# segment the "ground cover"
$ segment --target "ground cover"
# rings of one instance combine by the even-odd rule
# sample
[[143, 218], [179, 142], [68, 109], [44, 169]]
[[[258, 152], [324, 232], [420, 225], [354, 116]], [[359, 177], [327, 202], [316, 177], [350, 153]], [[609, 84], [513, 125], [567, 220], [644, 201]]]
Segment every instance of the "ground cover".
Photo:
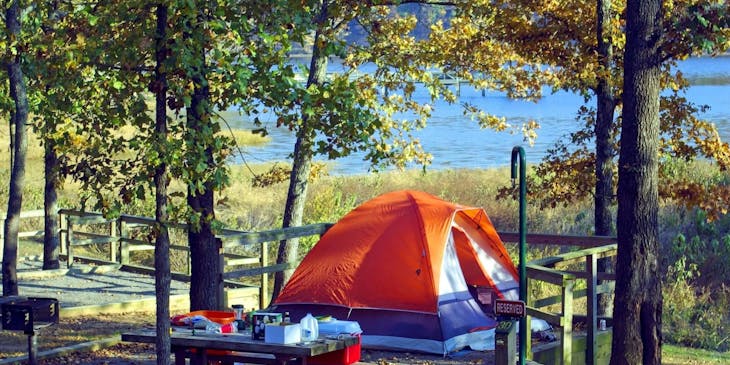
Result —
[[730, 352], [725, 352], [723, 353], [699, 349], [669, 345], [664, 345], [662, 349], [662, 354], [663, 356], [662, 363], [666, 365], [677, 365], [681, 364], [694, 365], [699, 365], [730, 364]]
[[[39, 351], [45, 351], [107, 338], [119, 338], [119, 333], [154, 325], [154, 312], [129, 312], [127, 313], [61, 318], [60, 324], [43, 329], [38, 336]], [[155, 348], [151, 345], [119, 343], [112, 346], [93, 350], [78, 350], [62, 355], [40, 360], [40, 365], [83, 364], [90, 365], [155, 365]], [[453, 365], [462, 364], [491, 364], [493, 360], [493, 352], [461, 352], [446, 358], [434, 355], [367, 350], [363, 350], [361, 362], [383, 365], [392, 364]], [[726, 364], [730, 363], [730, 352], [721, 353], [684, 347], [665, 345], [663, 349], [663, 364], [673, 365]], [[0, 361], [13, 357], [27, 355], [27, 337], [20, 332], [10, 331], [0, 331]]]
[[[130, 313], [106, 314], [93, 316], [61, 317], [58, 324], [41, 329], [37, 337], [39, 352], [79, 343], [99, 340], [115, 336], [123, 332], [144, 326], [154, 326], [154, 313], [144, 312], [128, 312]], [[27, 336], [21, 331], [0, 331], [0, 359], [19, 356], [27, 354]]]
[[[130, 312], [122, 313], [60, 318], [58, 324], [41, 329], [37, 334], [38, 348], [39, 353], [69, 346], [92, 342], [110, 338], [119, 338], [120, 333], [142, 327], [154, 325], [154, 313], [146, 312]], [[21, 331], [0, 331], [0, 360], [28, 355], [28, 337]], [[96, 357], [102, 358], [106, 356], [103, 350], [85, 351], [72, 351], [66, 356], [56, 357], [41, 361], [42, 364], [102, 364], [105, 362], [94, 362]], [[154, 356], [154, 349], [141, 346], [114, 346], [118, 348], [112, 357], [122, 359], [127, 358], [131, 361], [138, 357], [134, 354], [144, 353], [146, 357]], [[126, 356], [124, 352], [129, 352]], [[135, 362], [126, 362], [130, 364]]]
[[[38, 352], [42, 352], [110, 338], [119, 338], [121, 333], [145, 327], [154, 328], [154, 312], [129, 312], [124, 313], [62, 318], [58, 324], [41, 330], [38, 336]], [[155, 363], [155, 350], [153, 345], [119, 343], [108, 347], [93, 349], [76, 350], [57, 356], [40, 360], [39, 365], [83, 364], [94, 365], [127, 365], [131, 364], [144, 365]], [[463, 352], [447, 358], [435, 355], [363, 350], [361, 362], [384, 364], [392, 363], [445, 365], [466, 364], [487, 364], [493, 361], [492, 352]], [[27, 336], [18, 331], [0, 331], [0, 360], [27, 355]]]

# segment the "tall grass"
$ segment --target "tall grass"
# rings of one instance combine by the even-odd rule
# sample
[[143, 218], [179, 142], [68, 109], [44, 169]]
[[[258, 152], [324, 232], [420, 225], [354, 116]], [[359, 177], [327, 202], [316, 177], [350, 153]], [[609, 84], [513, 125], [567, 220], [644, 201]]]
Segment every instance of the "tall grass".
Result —
[[730, 351], [730, 320], [727, 315], [730, 307], [730, 288], [720, 283], [718, 288], [712, 290], [705, 286], [692, 285], [699, 274], [696, 264], [687, 264], [683, 258], [673, 264], [670, 268], [663, 287], [664, 306], [663, 311], [664, 327], [671, 329], [663, 332], [666, 341], [687, 346], [723, 351]]
[[[43, 149], [39, 140], [34, 133], [29, 133], [28, 140], [26, 176], [24, 190], [24, 207], [32, 207], [23, 209], [28, 210], [43, 208], [43, 193], [44, 179], [42, 174], [43, 170]], [[9, 130], [8, 126], [4, 125], [0, 130], [0, 197], [2, 197], [2, 207], [0, 207], [0, 211], [4, 212], [6, 210], [11, 168], [10, 163], [11, 156]]]
[[227, 136], [233, 139], [236, 145], [240, 147], [249, 146], [261, 146], [267, 144], [271, 139], [270, 137], [255, 133], [249, 130], [232, 129], [230, 130], [225, 130], [220, 132], [220, 134]]

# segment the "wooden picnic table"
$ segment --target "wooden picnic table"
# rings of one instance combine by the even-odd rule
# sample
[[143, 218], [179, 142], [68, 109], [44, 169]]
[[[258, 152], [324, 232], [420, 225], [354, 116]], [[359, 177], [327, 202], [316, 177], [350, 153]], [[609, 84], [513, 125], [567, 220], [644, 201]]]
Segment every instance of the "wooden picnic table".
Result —
[[[209, 361], [220, 361], [224, 364], [232, 364], [238, 362], [255, 363], [273, 365], [283, 365], [291, 362], [306, 365], [309, 357], [328, 353], [344, 349], [357, 344], [359, 340], [356, 336], [340, 336], [333, 338], [320, 336], [318, 340], [306, 343], [286, 344], [267, 343], [260, 340], [253, 340], [249, 331], [242, 333], [218, 334], [207, 333], [202, 330], [197, 330], [193, 333], [189, 328], [174, 327], [171, 336], [171, 350], [175, 357], [175, 365], [184, 365], [186, 358], [190, 358], [190, 365], [208, 365]], [[122, 341], [141, 343], [156, 343], [156, 332], [152, 329], [146, 329], [122, 334]]]

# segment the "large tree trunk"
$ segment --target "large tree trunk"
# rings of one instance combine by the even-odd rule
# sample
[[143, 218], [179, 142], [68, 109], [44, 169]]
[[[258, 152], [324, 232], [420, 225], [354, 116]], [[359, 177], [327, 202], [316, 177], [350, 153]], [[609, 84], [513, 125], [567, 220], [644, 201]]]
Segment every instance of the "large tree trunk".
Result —
[[[4, 229], [4, 239], [2, 267], [3, 296], [18, 295], [17, 266], [18, 234], [22, 204], [27, 144], [26, 126], [29, 110], [27, 95], [23, 72], [21, 66], [21, 48], [16, 45], [12, 45], [8, 47], [15, 47], [16, 55], [7, 62], [6, 66], [8, 74], [10, 87], [10, 94], [15, 106], [11, 113], [11, 123], [14, 127], [14, 140], [11, 176], [8, 197], [8, 204]], [[6, 11], [5, 19], [7, 30], [7, 43], [12, 44], [20, 40], [21, 32], [19, 1], [13, 0]]]
[[[188, 244], [190, 249], [191, 265], [190, 310], [202, 310], [219, 309], [219, 297], [218, 286], [220, 277], [219, 253], [212, 227], [215, 217], [213, 184], [209, 181], [196, 180], [189, 184], [187, 195], [187, 202], [191, 212], [197, 215], [196, 221], [191, 223], [188, 232]], [[206, 38], [206, 10], [203, 3], [195, 2], [195, 6], [184, 11], [194, 13], [185, 22], [183, 35], [185, 45], [192, 48], [185, 57], [190, 59], [187, 63], [187, 76], [192, 83], [193, 89], [189, 106], [186, 107], [186, 128], [189, 158], [194, 160], [188, 162], [194, 170], [201, 162], [208, 167], [214, 165], [212, 149], [209, 142], [211, 130], [209, 126], [211, 114], [209, 84], [207, 77], [207, 62], [204, 42]], [[191, 172], [193, 179], [204, 179], [202, 175]]]
[[628, 0], [627, 5], [623, 120], [619, 164], [618, 203], [618, 246], [616, 291], [611, 364], [661, 364], [661, 330], [662, 298], [658, 251], [658, 154], [659, 134], [660, 50], [662, 10], [662, 0]]
[[[218, 281], [220, 277], [219, 258], [220, 253], [217, 246], [212, 228], [212, 221], [214, 217], [214, 194], [210, 184], [206, 183], [204, 192], [188, 190], [188, 204], [192, 211], [200, 215], [201, 219], [197, 227], [191, 227], [188, 234], [188, 240], [191, 256], [191, 271], [190, 310], [218, 309], [219, 303]], [[193, 102], [193, 108], [199, 103]]]
[[220, 278], [219, 269], [219, 252], [212, 229], [211, 221], [214, 217], [213, 200], [213, 190], [207, 186], [204, 192], [188, 191], [188, 204], [191, 209], [203, 217], [197, 228], [191, 228], [188, 234], [188, 243], [190, 247], [191, 263], [190, 310], [218, 309], [219, 303], [218, 282]]
[[[595, 235], [600, 236], [610, 236], [613, 219], [610, 209], [613, 199], [613, 140], [610, 135], [614, 121], [615, 104], [610, 77], [608, 73], [612, 66], [611, 60], [613, 56], [612, 43], [607, 34], [611, 16], [610, 10], [611, 0], [597, 0], [597, 22], [596, 31], [598, 55], [598, 61], [600, 65], [600, 69], [606, 73], [604, 77], [599, 77], [596, 89], [597, 107], [595, 130], [596, 157], [595, 166], [595, 174], [596, 180], [594, 202], [595, 211], [594, 215]], [[609, 294], [601, 294], [598, 299], [598, 310], [600, 315], [609, 316], [613, 311], [613, 297]], [[598, 270], [603, 273], [612, 271], [611, 259], [603, 258], [598, 261]]]
[[[309, 175], [310, 175], [313, 153], [314, 133], [308, 122], [310, 117], [302, 114], [302, 125], [298, 132], [294, 151], [293, 164], [282, 226], [284, 228], [302, 225], [303, 213], [306, 201]], [[319, 17], [320, 26], [316, 31], [314, 40], [307, 86], [322, 84], [325, 80], [328, 61], [327, 56], [320, 47], [321, 29], [328, 16], [328, 1], [322, 1]], [[298, 259], [299, 240], [295, 239], [281, 241], [278, 250], [277, 263], [295, 263]], [[272, 300], [276, 298], [285, 284], [293, 273], [293, 268], [288, 270], [277, 272], [275, 276]]]
[[[170, 305], [171, 279], [170, 242], [168, 228], [169, 215], [168, 210], [168, 197], [167, 188], [169, 183], [168, 178], [167, 164], [163, 160], [155, 169], [154, 181], [156, 190], [156, 205], [155, 220], [156, 236], [154, 261], [155, 269], [156, 305], [156, 355], [158, 365], [170, 365], [171, 344], [170, 337]], [[161, 151], [164, 156], [167, 137], [166, 97], [168, 88], [166, 74], [163, 70], [167, 55], [167, 24], [168, 10], [166, 5], [157, 5], [156, 13], [157, 21], [155, 40], [156, 60], [154, 90], [156, 98], [155, 129], [155, 139], [159, 146], [164, 147]]]
[[59, 250], [60, 242], [59, 219], [58, 207], [57, 203], [58, 199], [57, 189], [60, 185], [60, 178], [58, 162], [59, 160], [55, 148], [55, 143], [50, 139], [46, 139], [45, 144], [44, 164], [45, 174], [44, 201], [44, 237], [43, 266], [43, 270], [60, 269]]
[[[214, 193], [211, 182], [203, 182], [203, 190], [188, 189], [188, 206], [200, 217], [197, 227], [191, 227], [188, 235], [191, 257], [191, 273], [190, 304], [191, 310], [218, 309], [219, 303], [218, 285], [220, 278], [219, 257], [220, 253], [217, 247], [212, 227], [212, 223], [215, 218], [214, 209]], [[207, 63], [204, 48], [200, 46], [199, 54], [200, 62], [193, 71], [192, 78], [194, 88], [190, 106], [187, 110], [187, 126], [190, 133], [194, 133], [196, 139], [203, 135], [210, 117], [209, 90], [205, 67]], [[213, 165], [212, 148], [204, 147], [208, 166]], [[201, 26], [202, 22], [197, 20], [195, 28], [191, 31], [201, 34], [205, 31]], [[206, 142], [198, 140], [198, 144]]]

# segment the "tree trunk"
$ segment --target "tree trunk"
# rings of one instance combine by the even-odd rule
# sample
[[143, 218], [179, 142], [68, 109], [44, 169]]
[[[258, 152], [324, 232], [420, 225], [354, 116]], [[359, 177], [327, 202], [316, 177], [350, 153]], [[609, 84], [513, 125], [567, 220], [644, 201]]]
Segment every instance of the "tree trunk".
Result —
[[[295, 144], [293, 163], [282, 226], [284, 228], [302, 225], [304, 207], [306, 202], [308, 183], [312, 163], [314, 136], [312, 129], [308, 122], [310, 118], [302, 113], [302, 124], [297, 134], [297, 140]], [[319, 25], [315, 33], [309, 73], [306, 87], [313, 85], [321, 85], [325, 80], [328, 61], [327, 55], [319, 45], [322, 38], [322, 28], [328, 17], [328, 1], [322, 1], [319, 17]], [[298, 259], [299, 239], [281, 240], [278, 249], [277, 263], [295, 263]], [[294, 270], [293, 268], [288, 270], [277, 272], [275, 276], [272, 299], [276, 298], [285, 284], [291, 276]]]
[[[59, 253], [60, 249], [60, 229], [58, 207], [58, 190], [61, 184], [59, 160], [56, 150], [56, 142], [51, 138], [46, 138], [43, 143], [44, 145], [44, 173], [45, 177], [44, 194], [44, 239], [43, 262], [43, 269], [47, 270], [60, 269]], [[56, 19], [58, 12], [58, 0], [50, 1], [48, 16], [50, 20]]]
[[628, 0], [627, 5], [623, 120], [619, 164], [618, 205], [618, 241], [617, 274], [611, 364], [661, 364], [661, 328], [662, 298], [658, 251], [658, 167], [660, 68], [661, 60], [660, 50], [662, 10], [662, 0]]
[[3, 296], [18, 295], [17, 266], [18, 236], [23, 193], [27, 144], [26, 126], [29, 110], [27, 95], [23, 72], [21, 66], [21, 53], [22, 48], [12, 44], [20, 40], [21, 32], [19, 1], [13, 0], [7, 9], [5, 17], [7, 30], [7, 42], [15, 48], [16, 56], [8, 61], [6, 65], [9, 81], [11, 98], [14, 102], [14, 108], [11, 112], [11, 123], [14, 127], [14, 146], [8, 198], [8, 204], [4, 229], [3, 263], [2, 270]]
[[[220, 278], [219, 267], [219, 253], [212, 227], [212, 223], [215, 218], [214, 211], [214, 195], [212, 184], [206, 181], [203, 185], [203, 191], [188, 189], [188, 204], [192, 211], [199, 215], [199, 222], [197, 227], [191, 227], [188, 234], [188, 240], [191, 256], [191, 273], [190, 304], [191, 310], [201, 310], [218, 309], [219, 303], [218, 283]], [[205, 52], [201, 44], [198, 55], [200, 62], [197, 66], [189, 66], [195, 68], [191, 77], [194, 87], [190, 106], [187, 110], [187, 125], [189, 132], [195, 134], [192, 138], [199, 138], [209, 129], [206, 125], [209, 121], [210, 110], [209, 99], [209, 88], [205, 69], [206, 61]], [[207, 146], [204, 150], [208, 166], [213, 165], [212, 149]], [[198, 20], [192, 32], [205, 32]], [[197, 143], [205, 143], [201, 141]]]
[[[300, 128], [295, 146], [293, 166], [290, 177], [290, 181], [285, 208], [282, 227], [292, 227], [301, 225], [306, 198], [308, 185], [308, 179], [311, 169], [312, 157], [311, 142], [311, 137], [303, 136], [305, 134], [311, 135], [310, 129], [303, 125], [301, 130]], [[295, 263], [298, 257], [299, 238], [292, 238], [292, 239], [280, 241], [278, 249], [277, 263]], [[276, 272], [272, 296], [272, 300], [276, 298], [285, 284], [291, 276], [294, 268], [283, 271]]]
[[59, 250], [60, 242], [59, 221], [59, 217], [57, 201], [58, 200], [57, 189], [60, 185], [60, 179], [58, 161], [58, 157], [55, 148], [55, 143], [50, 139], [46, 139], [45, 144], [44, 164], [45, 174], [44, 201], [44, 237], [43, 270], [60, 269]]
[[[191, 170], [192, 180], [188, 185], [187, 202], [191, 212], [197, 215], [195, 222], [190, 222], [188, 233], [188, 242], [191, 260], [190, 309], [195, 310], [219, 309], [219, 298], [218, 285], [222, 268], [219, 267], [219, 253], [212, 227], [214, 219], [214, 193], [211, 181], [199, 181], [205, 178]], [[187, 75], [193, 86], [190, 105], [186, 107], [186, 135], [189, 158], [190, 169], [196, 169], [201, 160], [208, 167], [214, 164], [213, 153], [208, 141], [211, 131], [210, 124], [210, 102], [209, 84], [207, 79], [205, 46], [206, 32], [206, 10], [202, 3], [195, 2], [195, 6], [184, 11], [194, 11], [193, 17], [185, 21], [183, 36], [187, 47], [192, 47], [189, 54], [183, 56], [189, 60], [186, 65]]]
[[193, 311], [197, 310], [218, 309], [219, 303], [218, 282], [220, 278], [219, 267], [219, 253], [210, 221], [214, 218], [213, 199], [213, 192], [211, 188], [206, 188], [204, 192], [188, 191], [188, 206], [202, 217], [198, 228], [192, 227], [188, 234], [188, 243], [190, 248], [191, 264], [190, 309]]
[[[155, 269], [156, 307], [156, 356], [158, 365], [169, 365], [171, 352], [170, 327], [170, 303], [171, 281], [170, 244], [168, 228], [169, 215], [168, 210], [168, 197], [167, 188], [169, 184], [167, 166], [163, 159], [155, 170], [154, 180], [156, 191], [156, 205], [155, 220], [156, 236], [154, 261]], [[156, 60], [154, 88], [156, 99], [155, 128], [155, 138], [164, 157], [168, 130], [167, 129], [166, 101], [167, 91], [167, 77], [163, 69], [167, 56], [167, 40], [166, 35], [168, 8], [164, 5], [157, 5], [156, 13], [157, 21], [155, 40], [155, 52]]]
[[[607, 29], [610, 23], [611, 15], [610, 10], [611, 0], [597, 0], [597, 22], [596, 31], [598, 55], [598, 61], [600, 65], [600, 70], [606, 72], [603, 77], [599, 76], [597, 86], [595, 91], [597, 100], [597, 111], [595, 127], [596, 158], [595, 165], [595, 173], [596, 181], [594, 201], [595, 235], [600, 236], [611, 236], [611, 228], [613, 220], [610, 208], [613, 202], [613, 141], [611, 137], [611, 131], [614, 121], [615, 103], [609, 73], [611, 69], [613, 56], [612, 43], [607, 34]], [[609, 316], [613, 311], [613, 296], [609, 294], [601, 294], [598, 298], [598, 307], [599, 315]], [[611, 258], [603, 258], [598, 261], [598, 271], [603, 272], [612, 272]]]

